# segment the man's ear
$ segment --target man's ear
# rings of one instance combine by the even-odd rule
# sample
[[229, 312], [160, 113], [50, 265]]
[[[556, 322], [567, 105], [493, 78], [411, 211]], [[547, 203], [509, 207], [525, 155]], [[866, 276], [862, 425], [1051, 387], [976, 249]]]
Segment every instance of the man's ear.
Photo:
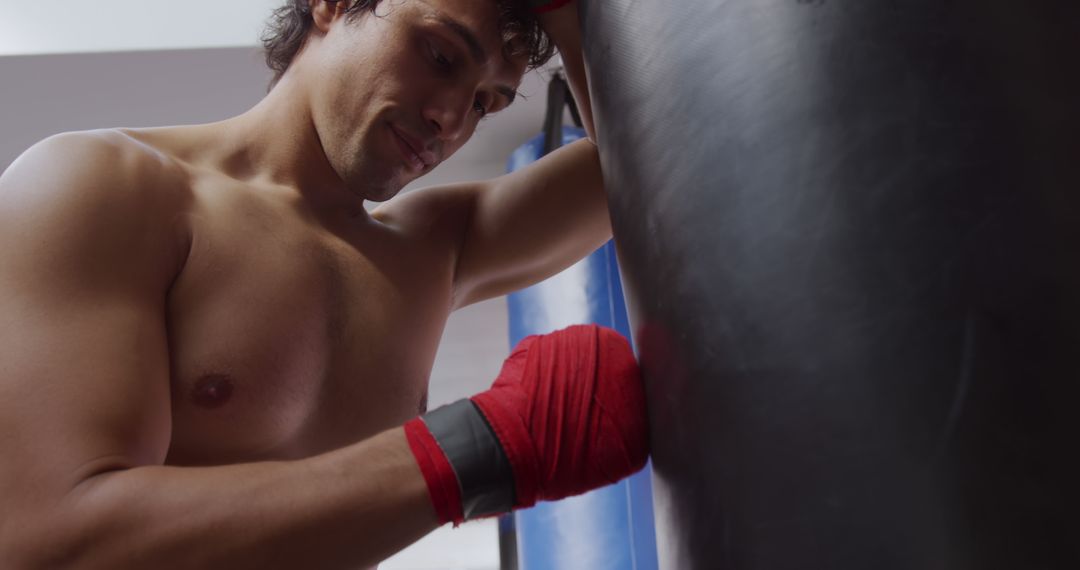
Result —
[[344, 15], [348, 5], [348, 1], [336, 0], [310, 0], [310, 11], [312, 16], [314, 28], [321, 34], [325, 34], [329, 29], [332, 22], [338, 17]]

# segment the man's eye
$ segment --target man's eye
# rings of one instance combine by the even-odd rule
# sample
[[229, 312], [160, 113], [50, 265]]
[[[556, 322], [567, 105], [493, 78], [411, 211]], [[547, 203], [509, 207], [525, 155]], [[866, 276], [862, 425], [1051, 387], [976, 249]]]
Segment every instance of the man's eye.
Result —
[[433, 45], [429, 43], [429, 49], [432, 57], [435, 62], [439, 65], [444, 67], [448, 67], [451, 63], [449, 59], [444, 55]]
[[482, 103], [478, 100], [476, 100], [473, 105], [473, 109], [483, 118], [488, 112]]

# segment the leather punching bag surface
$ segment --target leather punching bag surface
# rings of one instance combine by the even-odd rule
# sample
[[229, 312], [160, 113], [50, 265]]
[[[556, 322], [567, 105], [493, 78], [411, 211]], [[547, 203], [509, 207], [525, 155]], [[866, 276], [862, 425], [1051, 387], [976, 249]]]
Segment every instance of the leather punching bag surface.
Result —
[[582, 0], [581, 9], [601, 157], [633, 327], [648, 385], [653, 438], [655, 502], [662, 569], [1080, 569], [1080, 349], [1080, 2], [1042, 0]]

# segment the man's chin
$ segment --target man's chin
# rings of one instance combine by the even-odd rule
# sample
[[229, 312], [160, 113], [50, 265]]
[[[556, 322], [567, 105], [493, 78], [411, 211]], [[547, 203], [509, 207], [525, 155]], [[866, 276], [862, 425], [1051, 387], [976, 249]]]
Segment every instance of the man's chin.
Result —
[[352, 194], [372, 202], [384, 202], [390, 200], [398, 194], [409, 184], [424, 174], [393, 167], [387, 168], [382, 164], [383, 168], [355, 168], [352, 172], [351, 181], [348, 185]]
[[364, 199], [369, 202], [380, 203], [385, 202], [396, 196], [397, 192], [392, 194], [380, 195], [367, 195]]
[[376, 186], [368, 186], [360, 192], [363, 198], [367, 201], [379, 203], [387, 201], [396, 196], [404, 188], [405, 184], [396, 182], [384, 185]]
[[400, 180], [400, 174], [388, 176], [374, 176], [369, 172], [365, 175], [359, 173], [346, 182], [346, 187], [349, 193], [366, 201], [377, 202], [384, 202], [392, 198], [400, 192], [409, 180]]

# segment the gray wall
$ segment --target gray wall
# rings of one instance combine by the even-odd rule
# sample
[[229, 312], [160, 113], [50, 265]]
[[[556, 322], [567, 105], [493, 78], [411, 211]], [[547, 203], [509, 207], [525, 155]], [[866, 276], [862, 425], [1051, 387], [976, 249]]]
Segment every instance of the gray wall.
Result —
[[59, 132], [117, 126], [138, 127], [196, 123], [219, 120], [246, 110], [261, 98], [270, 75], [253, 47], [197, 50], [18, 56], [0, 57], [0, 170], [4, 169], [23, 151], [38, 140]]

